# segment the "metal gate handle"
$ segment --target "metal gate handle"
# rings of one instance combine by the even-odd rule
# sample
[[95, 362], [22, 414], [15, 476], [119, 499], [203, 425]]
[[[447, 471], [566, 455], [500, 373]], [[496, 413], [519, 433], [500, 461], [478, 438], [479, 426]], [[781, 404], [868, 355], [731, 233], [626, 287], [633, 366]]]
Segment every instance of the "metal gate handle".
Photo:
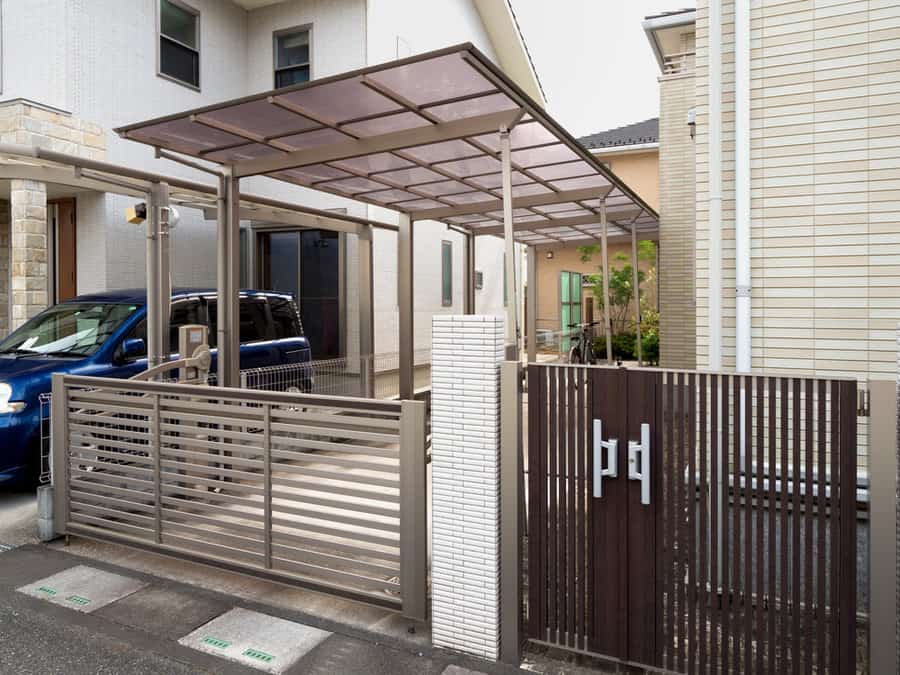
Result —
[[[593, 489], [593, 497], [598, 498], [602, 497], [602, 477], [615, 478], [617, 474], [617, 439], [603, 440], [602, 431], [602, 421], [594, 418], [593, 425], [593, 450], [594, 454]], [[603, 468], [603, 449], [606, 449], [606, 460], [607, 468]]]
[[[644, 422], [641, 426], [641, 441], [628, 441], [628, 479], [637, 480], [641, 482], [641, 504], [650, 505], [650, 425]], [[638, 469], [638, 454], [640, 454], [640, 466]]]

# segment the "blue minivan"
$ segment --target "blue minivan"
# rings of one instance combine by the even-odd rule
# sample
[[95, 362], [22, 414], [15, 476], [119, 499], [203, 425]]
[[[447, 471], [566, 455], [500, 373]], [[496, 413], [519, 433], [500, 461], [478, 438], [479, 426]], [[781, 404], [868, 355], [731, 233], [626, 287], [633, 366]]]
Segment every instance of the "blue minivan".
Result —
[[[58, 372], [90, 376], [128, 378], [146, 370], [146, 291], [141, 289], [107, 292], [80, 296], [49, 308], [31, 319], [0, 343], [0, 484], [27, 482], [37, 477], [40, 459], [41, 394], [51, 391], [52, 374]], [[311, 362], [311, 353], [293, 297], [283, 293], [246, 290], [240, 296], [240, 368], [244, 369]], [[208, 325], [214, 365], [216, 357], [216, 294], [214, 290], [184, 289], [173, 292], [170, 319], [170, 346], [177, 351], [179, 326], [190, 324]], [[311, 382], [302, 382], [302, 389], [307, 391]]]

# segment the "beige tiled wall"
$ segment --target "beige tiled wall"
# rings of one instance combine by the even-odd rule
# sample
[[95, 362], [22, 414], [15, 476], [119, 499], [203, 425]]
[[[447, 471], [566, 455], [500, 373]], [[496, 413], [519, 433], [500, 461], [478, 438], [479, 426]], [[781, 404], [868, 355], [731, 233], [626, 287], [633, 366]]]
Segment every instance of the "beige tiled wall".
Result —
[[[893, 331], [900, 317], [900, 137], [900, 5], [892, 0], [860, 0], [855, 2], [762, 0], [751, 5], [751, 152], [752, 328], [753, 368], [825, 375], [887, 376], [894, 370], [896, 346]], [[734, 367], [734, 97], [733, 0], [723, 2], [723, 353], [725, 368]], [[697, 365], [708, 363], [707, 316], [707, 83], [708, 43], [707, 0], [699, 0], [697, 20], [697, 191]]]

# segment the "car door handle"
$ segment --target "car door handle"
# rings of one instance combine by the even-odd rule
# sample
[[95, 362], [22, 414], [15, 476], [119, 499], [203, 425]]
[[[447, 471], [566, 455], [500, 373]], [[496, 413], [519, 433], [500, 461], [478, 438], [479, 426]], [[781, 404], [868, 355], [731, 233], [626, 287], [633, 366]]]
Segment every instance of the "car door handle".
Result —
[[[594, 454], [593, 481], [593, 497], [598, 498], [602, 497], [602, 478], [615, 478], [617, 474], [617, 439], [603, 440], [602, 429], [602, 421], [598, 419], [593, 419], [593, 450]], [[606, 450], [606, 468], [603, 468], [603, 455]]]

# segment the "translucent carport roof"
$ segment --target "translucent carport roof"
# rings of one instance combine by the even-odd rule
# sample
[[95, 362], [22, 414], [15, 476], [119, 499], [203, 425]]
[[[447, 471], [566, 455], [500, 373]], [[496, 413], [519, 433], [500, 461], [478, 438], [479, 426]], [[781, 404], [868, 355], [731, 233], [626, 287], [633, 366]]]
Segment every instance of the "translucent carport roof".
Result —
[[503, 234], [500, 146], [500, 127], [510, 128], [513, 225], [517, 241], [534, 245], [577, 244], [600, 237], [600, 202], [605, 198], [610, 237], [629, 234], [633, 226], [640, 237], [655, 237], [659, 225], [656, 213], [500, 71], [490, 60], [469, 43], [401, 60], [122, 127], [116, 131], [128, 139], [231, 167], [233, 177], [266, 176], [407, 213], [414, 220], [438, 220], [482, 234]]

